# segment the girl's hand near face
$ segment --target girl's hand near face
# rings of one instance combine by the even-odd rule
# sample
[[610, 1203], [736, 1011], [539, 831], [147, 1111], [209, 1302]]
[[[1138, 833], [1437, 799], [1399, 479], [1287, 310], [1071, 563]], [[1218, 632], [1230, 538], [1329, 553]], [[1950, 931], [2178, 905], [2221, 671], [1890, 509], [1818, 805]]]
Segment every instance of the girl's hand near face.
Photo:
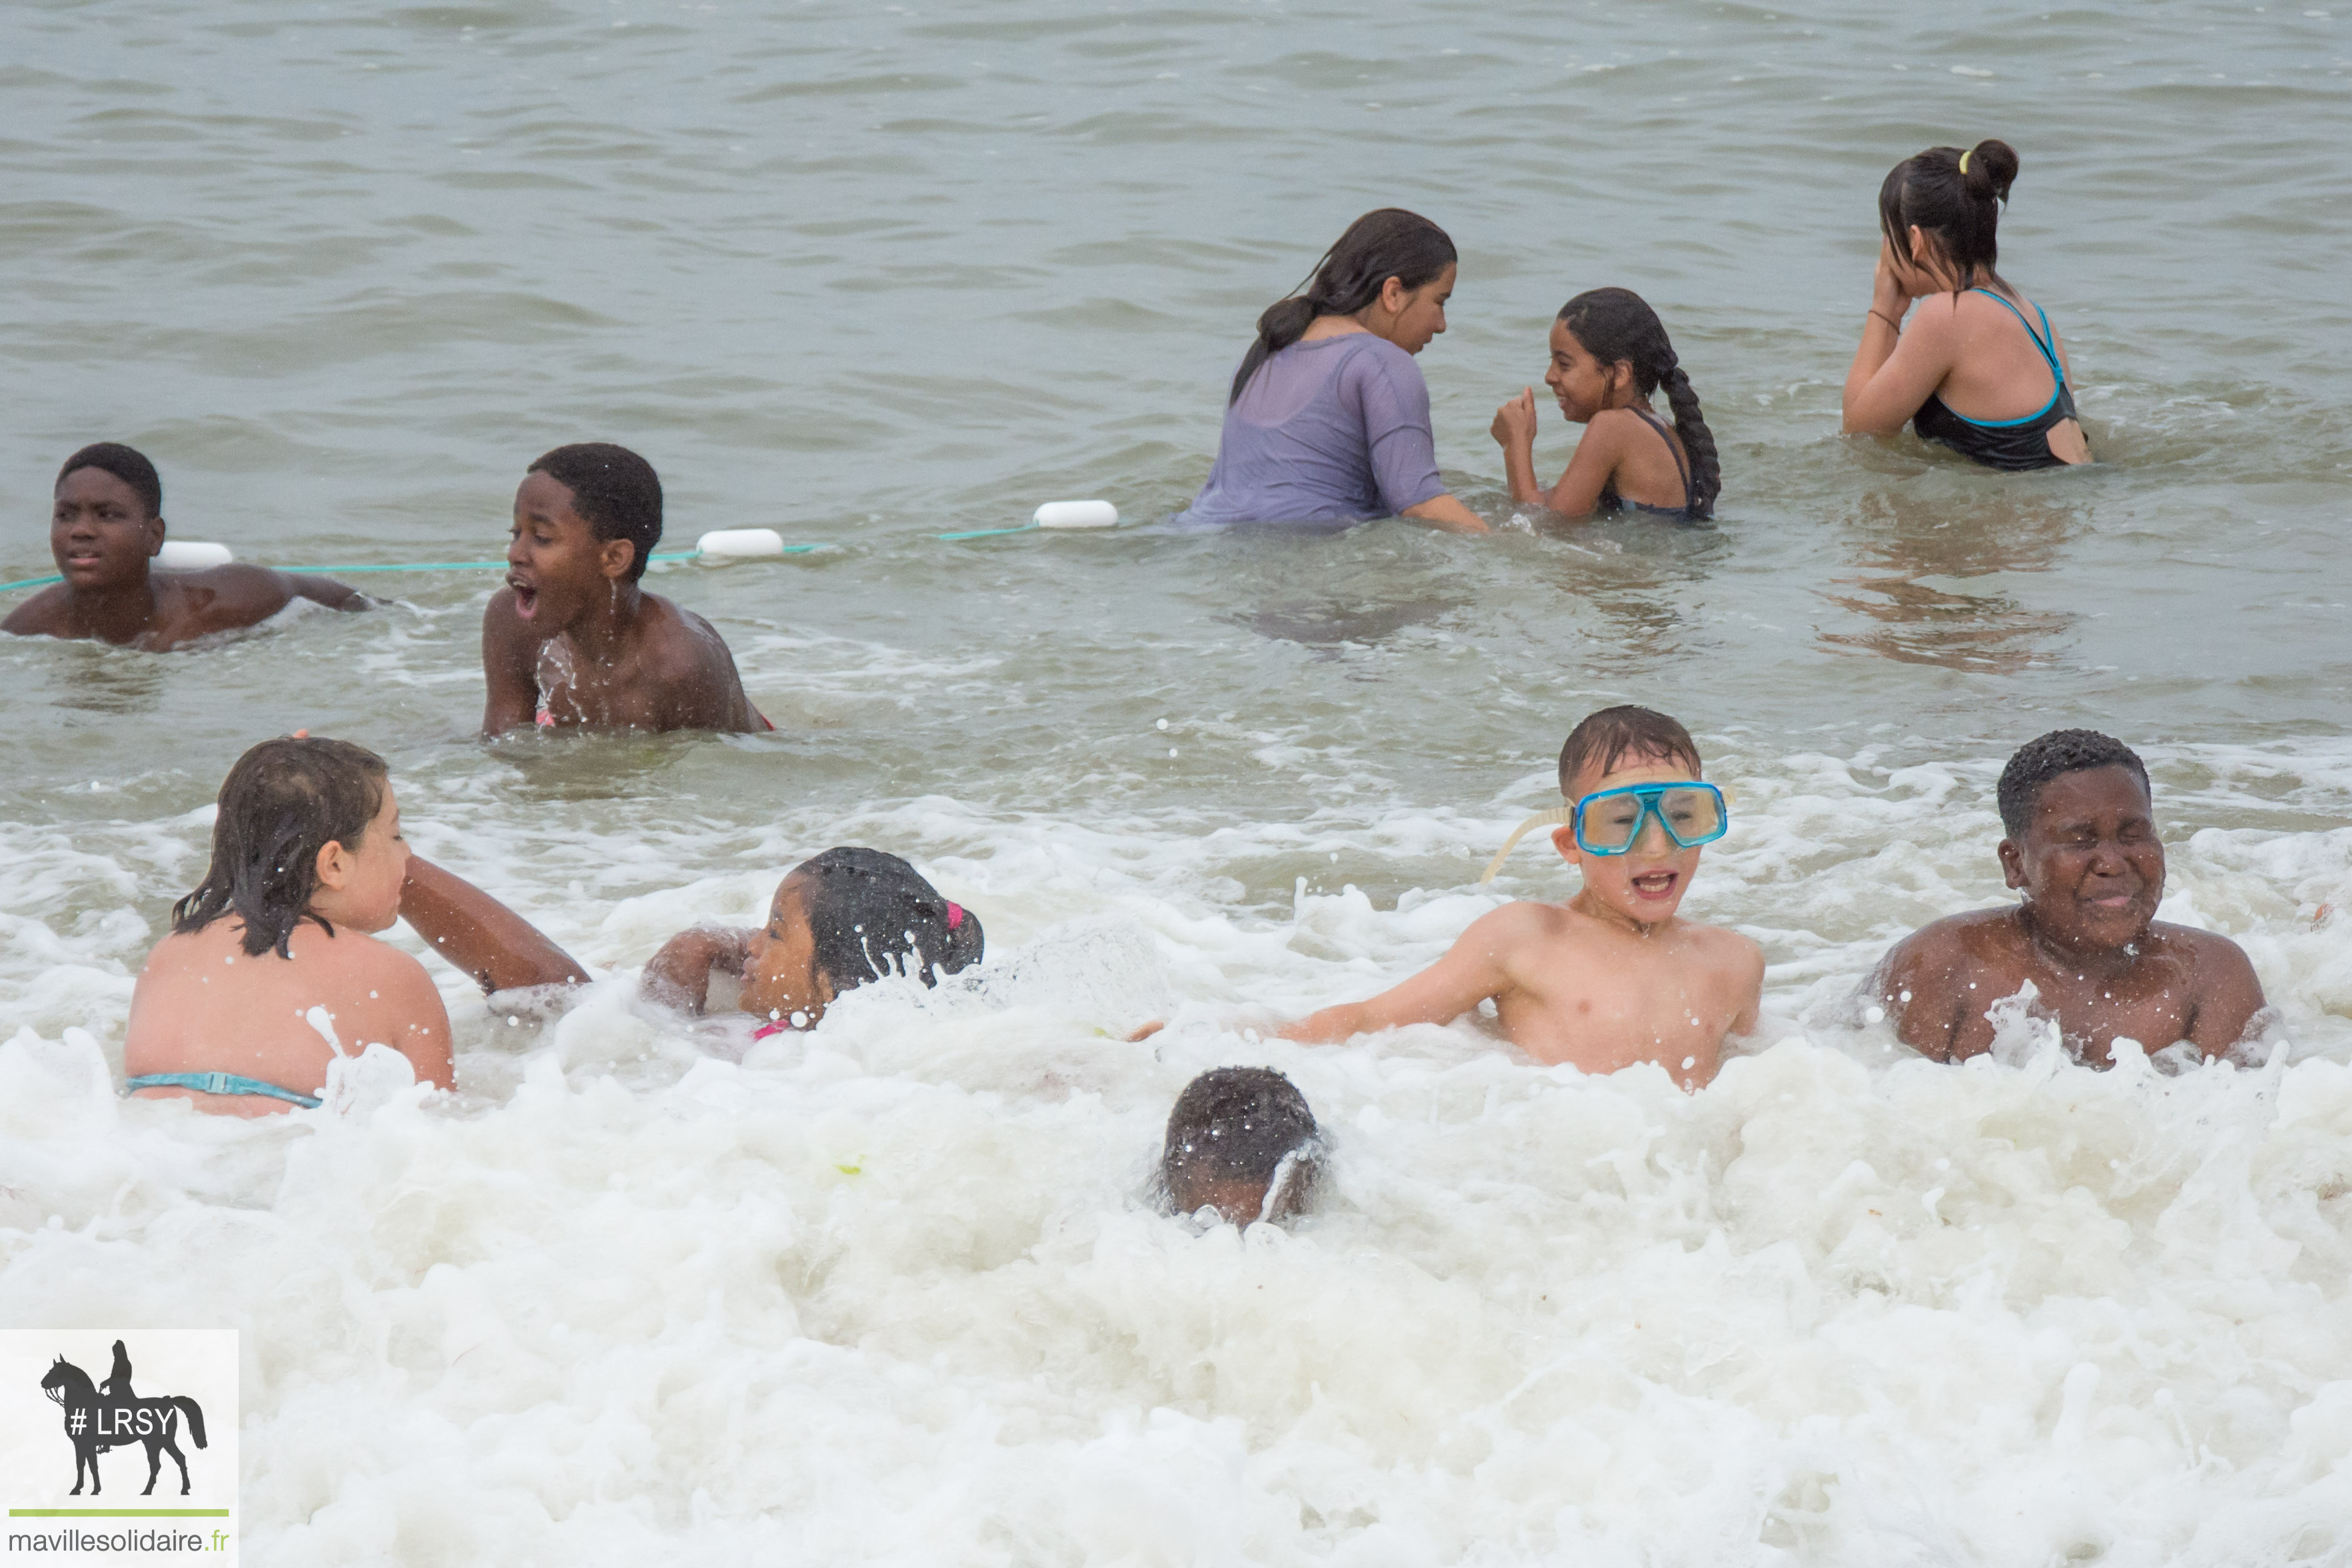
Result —
[[1538, 417], [1531, 388], [1527, 388], [1518, 395], [1500, 405], [1490, 427], [1491, 436], [1507, 453], [1515, 448], [1531, 448], [1538, 430]]
[[1904, 275], [1892, 250], [1890, 243], [1882, 236], [1882, 244], [1874, 276], [1873, 309], [1883, 311], [1899, 323], [1913, 300], [1903, 280]]

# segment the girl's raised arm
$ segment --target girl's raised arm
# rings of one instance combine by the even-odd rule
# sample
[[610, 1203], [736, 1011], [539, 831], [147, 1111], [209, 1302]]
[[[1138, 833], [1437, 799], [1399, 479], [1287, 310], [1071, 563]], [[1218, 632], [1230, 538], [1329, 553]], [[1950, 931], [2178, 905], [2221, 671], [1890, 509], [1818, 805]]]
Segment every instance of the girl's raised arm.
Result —
[[1843, 432], [1887, 435], [1898, 432], [1942, 383], [1953, 365], [1955, 343], [1946, 323], [1926, 311], [1908, 334], [1900, 326], [1913, 301], [1897, 279], [1888, 244], [1883, 239], [1874, 278], [1873, 300], [1843, 393], [1842, 406]]

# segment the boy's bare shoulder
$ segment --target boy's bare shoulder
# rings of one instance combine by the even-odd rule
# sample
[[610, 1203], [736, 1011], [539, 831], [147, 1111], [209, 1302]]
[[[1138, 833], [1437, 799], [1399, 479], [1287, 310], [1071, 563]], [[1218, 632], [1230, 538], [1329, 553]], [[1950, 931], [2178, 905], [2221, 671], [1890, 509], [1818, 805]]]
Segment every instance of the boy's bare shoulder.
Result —
[[69, 602], [69, 592], [64, 584], [56, 584], [43, 589], [19, 605], [0, 622], [0, 632], [22, 636], [61, 636], [65, 611]]
[[1896, 944], [1887, 956], [1890, 963], [1948, 963], [1963, 959], [1991, 960], [2014, 948], [2021, 937], [2014, 908], [1997, 908], [1965, 912], [1942, 918], [1919, 928]]
[[644, 595], [662, 609], [645, 642], [645, 672], [658, 682], [702, 687], [719, 700], [735, 692], [741, 682], [731, 650], [716, 627], [691, 611], [656, 595]]
[[735, 672], [731, 653], [720, 634], [704, 617], [661, 595], [646, 593], [644, 599], [658, 612], [651, 619], [646, 650], [652, 673], [663, 679], [687, 679], [723, 673], [731, 678]]
[[1713, 962], [1736, 963], [1745, 967], [1753, 967], [1759, 974], [1764, 965], [1763, 949], [1754, 939], [1726, 927], [1685, 922], [1690, 938]]
[[494, 654], [509, 659], [527, 659], [536, 654], [541, 640], [517, 612], [514, 590], [503, 585], [493, 593], [484, 609], [481, 632], [486, 656]]
[[1477, 931], [1494, 937], [1541, 938], [1566, 934], [1575, 930], [1580, 919], [1567, 905], [1530, 900], [1517, 900], [1481, 915], [1465, 930], [1465, 935]]
[[2222, 983], [2252, 978], [2254, 973], [2250, 958], [2233, 940], [2221, 933], [2165, 921], [2151, 921], [2149, 933], [2168, 947], [2183, 954], [2200, 976]]

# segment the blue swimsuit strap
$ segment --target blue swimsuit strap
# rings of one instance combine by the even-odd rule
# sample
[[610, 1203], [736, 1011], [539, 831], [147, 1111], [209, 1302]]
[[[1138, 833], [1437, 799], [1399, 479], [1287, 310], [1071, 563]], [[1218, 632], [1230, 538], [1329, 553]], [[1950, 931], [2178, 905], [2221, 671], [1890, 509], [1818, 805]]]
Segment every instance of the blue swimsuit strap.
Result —
[[2052, 371], [2055, 384], [2049, 402], [2037, 413], [2017, 419], [1992, 421], [1972, 419], [1954, 412], [1953, 416], [1969, 425], [1983, 428], [2007, 428], [2031, 424], [2047, 415], [2057, 404], [2065, 385], [2063, 368], [2051, 343], [2046, 311], [2037, 303], [2034, 308], [2042, 323], [2042, 333], [2036, 333], [2032, 325], [2012, 303], [1991, 290], [1980, 287], [1970, 289], [1991, 299], [2016, 316]]
[[322, 1102], [320, 1099], [254, 1079], [228, 1073], [214, 1072], [206, 1073], [172, 1073], [142, 1075], [127, 1079], [126, 1090], [162, 1087], [183, 1088], [220, 1095], [263, 1096], [285, 1100], [307, 1109], [318, 1108]]

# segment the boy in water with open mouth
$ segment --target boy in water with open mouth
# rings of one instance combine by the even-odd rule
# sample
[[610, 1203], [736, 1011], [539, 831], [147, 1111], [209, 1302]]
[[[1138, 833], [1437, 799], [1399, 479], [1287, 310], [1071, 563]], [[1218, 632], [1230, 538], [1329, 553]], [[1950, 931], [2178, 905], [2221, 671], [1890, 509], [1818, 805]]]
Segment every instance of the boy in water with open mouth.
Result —
[[1564, 859], [1581, 868], [1584, 887], [1566, 904], [1517, 901], [1475, 921], [1443, 959], [1423, 973], [1369, 1001], [1326, 1008], [1280, 1032], [1287, 1038], [1325, 1044], [1410, 1023], [1450, 1023], [1492, 998], [1506, 1037], [1536, 1059], [1602, 1074], [1646, 1061], [1662, 1065], [1687, 1089], [1705, 1085], [1717, 1073], [1726, 1038], [1755, 1029], [1765, 960], [1753, 940], [1679, 917], [1704, 845], [1722, 837], [1728, 823], [1721, 791], [1703, 781], [1696, 745], [1679, 721], [1644, 708], [1625, 705], [1591, 714], [1569, 736], [1559, 766], [1566, 807], [1523, 824], [1559, 823], [1551, 839]]
[[654, 468], [636, 454], [608, 443], [586, 443], [555, 448], [533, 463], [516, 494], [506, 586], [491, 596], [481, 635], [488, 693], [482, 731], [490, 737], [518, 727], [753, 731], [772, 728], [746, 699], [730, 651], [709, 621], [640, 585], [648, 557], [662, 535], [662, 490]]

